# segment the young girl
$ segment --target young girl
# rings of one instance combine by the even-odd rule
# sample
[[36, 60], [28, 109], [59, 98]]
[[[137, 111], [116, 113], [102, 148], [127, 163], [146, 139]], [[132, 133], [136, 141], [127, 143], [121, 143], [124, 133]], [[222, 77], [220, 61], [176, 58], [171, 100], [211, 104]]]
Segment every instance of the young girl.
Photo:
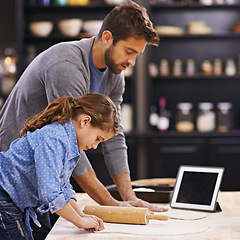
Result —
[[119, 126], [116, 114], [116, 109], [110, 98], [99, 94], [88, 94], [75, 99], [69, 96], [61, 97], [52, 103], [42, 112], [28, 119], [20, 133], [20, 138], [14, 140], [6, 152], [0, 152], [0, 239], [33, 239], [29, 221], [30, 216], [36, 224], [39, 224], [33, 208], [42, 213], [49, 211], [57, 213], [60, 216], [73, 223], [76, 227], [85, 229], [98, 231], [104, 228], [102, 220], [94, 216], [84, 215], [76, 203], [76, 195], [70, 184], [70, 177], [73, 170], [77, 163], [82, 150], [86, 150], [97, 147], [100, 142], [105, 141], [117, 134]]

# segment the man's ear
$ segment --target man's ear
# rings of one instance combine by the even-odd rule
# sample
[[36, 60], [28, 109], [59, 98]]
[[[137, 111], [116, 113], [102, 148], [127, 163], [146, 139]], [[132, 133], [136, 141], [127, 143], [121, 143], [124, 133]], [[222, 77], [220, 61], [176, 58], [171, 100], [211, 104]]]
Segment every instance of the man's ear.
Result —
[[85, 115], [81, 120], [81, 127], [88, 126], [86, 125], [90, 124], [91, 120], [91, 117], [89, 115]]
[[105, 30], [102, 34], [102, 41], [105, 45], [109, 45], [110, 46], [113, 42], [113, 36], [111, 32], [107, 30]]

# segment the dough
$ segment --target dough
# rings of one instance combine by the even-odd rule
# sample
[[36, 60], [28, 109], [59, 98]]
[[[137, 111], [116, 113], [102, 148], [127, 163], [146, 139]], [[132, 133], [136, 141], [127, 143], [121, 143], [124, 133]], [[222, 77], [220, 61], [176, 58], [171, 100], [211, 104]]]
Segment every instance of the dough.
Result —
[[154, 214], [159, 214], [168, 216], [171, 219], [188, 220], [195, 220], [205, 218], [207, 217], [207, 213], [195, 211], [186, 210], [170, 209], [166, 212], [160, 213], [156, 213]]
[[162, 222], [164, 221], [151, 220], [151, 223], [147, 225], [137, 225], [123, 224], [119, 224], [105, 223], [105, 229], [100, 232], [95, 232], [95, 234], [112, 233], [117, 233], [134, 235], [151, 236], [165, 236], [182, 235], [198, 233], [204, 232], [210, 228], [208, 225], [197, 222], [187, 221], [183, 221], [185, 222], [171, 220]]

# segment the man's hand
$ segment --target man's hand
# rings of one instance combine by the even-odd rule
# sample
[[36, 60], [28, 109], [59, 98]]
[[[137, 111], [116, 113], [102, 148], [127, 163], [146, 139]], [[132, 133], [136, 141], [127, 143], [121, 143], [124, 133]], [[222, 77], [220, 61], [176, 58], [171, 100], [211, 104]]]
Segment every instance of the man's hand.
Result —
[[134, 201], [128, 201], [128, 203], [132, 206], [137, 207], [141, 207], [148, 208], [150, 211], [155, 212], [163, 212], [168, 211], [168, 208], [162, 208], [149, 203], [140, 199], [138, 199]]
[[127, 173], [121, 173], [114, 176], [113, 177], [113, 181], [114, 181], [123, 200], [127, 202], [123, 202], [121, 206], [127, 205], [128, 204], [135, 207], [142, 207], [147, 208], [151, 211], [160, 212], [168, 211], [168, 209], [166, 208], [161, 208], [142, 200], [138, 198], [137, 198], [135, 193], [132, 189], [131, 181], [130, 179], [130, 175]]
[[169, 210], [166, 208], [161, 208], [142, 200], [137, 198], [132, 188], [130, 177], [129, 173], [121, 173], [113, 176], [113, 180], [117, 187], [123, 201], [118, 201], [112, 197], [108, 190], [105, 188], [97, 178], [92, 168], [86, 173], [76, 178], [75, 179], [83, 190], [92, 198], [101, 205], [113, 206], [132, 207], [130, 206], [137, 207], [143, 207], [147, 208], [151, 211], [161, 212]]

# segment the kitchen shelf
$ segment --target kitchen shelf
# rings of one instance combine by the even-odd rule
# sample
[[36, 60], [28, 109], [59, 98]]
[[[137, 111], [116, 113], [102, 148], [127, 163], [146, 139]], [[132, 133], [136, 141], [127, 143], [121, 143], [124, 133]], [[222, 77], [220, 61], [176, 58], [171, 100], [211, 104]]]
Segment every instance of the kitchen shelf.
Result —
[[34, 5], [34, 6], [27, 4], [24, 7], [24, 11], [25, 9], [26, 13], [30, 12], [32, 13], [45, 11], [53, 12], [58, 11], [67, 12], [65, 11], [80, 10], [84, 10], [89, 9], [94, 10], [107, 9], [111, 9], [115, 6], [108, 5], [103, 3], [94, 3], [84, 6], [78, 6], [80, 5], [72, 6], [60, 6], [52, 5], [48, 6]]
[[184, 8], [193, 10], [196, 9], [200, 10], [203, 9], [225, 9], [240, 8], [240, 4], [237, 3], [233, 4], [216, 4], [206, 5], [195, 2], [196, 3], [188, 3], [181, 2], [177, 3], [163, 3], [149, 4], [152, 9], [154, 10], [175, 9], [179, 9]]
[[222, 75], [205, 75], [198, 73], [200, 74], [195, 74], [194, 76], [190, 76], [184, 75], [184, 74], [178, 77], [170, 76], [161, 76], [152, 78], [153, 80], [153, 81], [170, 80], [207, 80], [227, 80], [225, 81], [234, 80], [240, 80], [240, 74], [237, 74], [233, 76], [228, 76], [224, 74]]
[[168, 40], [175, 40], [188, 39], [192, 40], [207, 39], [212, 39], [216, 40], [221, 39], [231, 39], [235, 40], [236, 39], [240, 39], [240, 33], [235, 33], [228, 32], [224, 33], [221, 33], [205, 34], [188, 34], [172, 36], [168, 35], [159, 35], [159, 36], [161, 40], [159, 41]]
[[174, 138], [179, 137], [183, 138], [196, 137], [217, 137], [215, 138], [222, 137], [240, 137], [240, 130], [238, 129], [234, 129], [236, 130], [231, 130], [227, 132], [220, 132], [216, 131], [208, 132], [201, 132], [197, 131], [187, 132], [180, 132], [173, 130], [163, 132], [151, 130], [144, 133], [140, 133], [138, 134], [142, 134], [142, 136], [149, 137], [172, 137]]

